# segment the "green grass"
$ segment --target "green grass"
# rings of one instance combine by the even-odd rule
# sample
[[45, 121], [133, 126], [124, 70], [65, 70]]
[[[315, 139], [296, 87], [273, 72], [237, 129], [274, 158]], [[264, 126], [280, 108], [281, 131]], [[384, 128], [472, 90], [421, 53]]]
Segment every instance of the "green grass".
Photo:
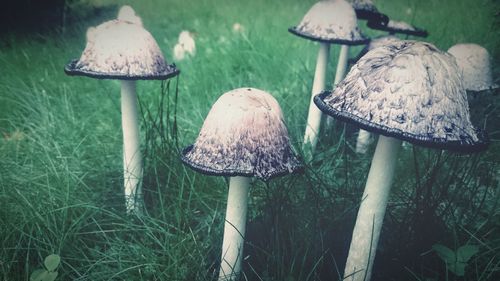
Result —
[[[156, 128], [162, 122], [173, 121], [166, 114], [166, 101], [161, 116], [161, 81], [138, 81], [138, 93], [144, 117], [140, 125], [145, 165], [144, 185], [147, 214], [138, 218], [125, 215], [122, 182], [119, 82], [66, 76], [62, 68], [68, 60], [79, 56], [85, 45], [85, 29], [116, 16], [119, 1], [72, 1], [64, 25], [56, 24], [48, 31], [13, 30], [0, 38], [0, 280], [28, 280], [31, 272], [42, 267], [45, 256], [54, 253], [61, 255], [58, 280], [214, 280], [221, 247], [227, 185], [224, 178], [200, 175], [182, 165], [170, 133]], [[459, 155], [407, 145], [401, 149], [395, 181], [374, 268], [374, 280], [498, 280], [500, 274], [499, 187], [500, 119], [498, 95], [476, 97], [471, 103], [476, 123], [489, 131], [492, 142], [489, 150], [479, 155]], [[172, 0], [168, 1], [143, 1], [132, 4], [170, 62], [179, 31], [186, 29], [196, 33], [197, 53], [194, 58], [175, 63], [181, 70], [180, 78], [171, 80], [167, 98], [170, 105], [174, 102], [175, 87], [178, 82], [177, 114], [179, 146], [183, 147], [193, 142], [210, 107], [221, 94], [234, 88], [250, 86], [266, 90], [278, 100], [283, 110], [294, 146], [299, 150], [307, 111], [318, 46], [288, 33], [287, 28], [297, 23], [314, 1], [289, 1]], [[331, 138], [321, 138], [315, 161], [307, 164], [304, 174], [273, 180], [269, 185], [256, 181], [251, 190], [244, 264], [245, 277], [251, 280], [338, 280], [343, 270], [351, 233], [373, 150], [364, 157], [352, 153], [355, 129], [337, 122]], [[494, 72], [499, 73], [500, 52], [499, 3], [494, 1], [378, 0], [379, 9], [396, 19], [409, 21], [429, 31], [428, 41], [445, 50], [459, 42], [474, 42], [485, 46], [493, 56]], [[465, 277], [455, 277], [431, 249], [433, 244], [442, 244], [454, 250], [465, 244], [479, 245], [479, 251], [467, 265]], [[328, 77], [332, 83], [338, 48], [333, 46]], [[232, 25], [237, 22], [246, 27], [243, 34], [232, 33]], [[368, 30], [360, 23], [368, 35], [384, 34]], [[351, 50], [353, 57], [360, 47]]]

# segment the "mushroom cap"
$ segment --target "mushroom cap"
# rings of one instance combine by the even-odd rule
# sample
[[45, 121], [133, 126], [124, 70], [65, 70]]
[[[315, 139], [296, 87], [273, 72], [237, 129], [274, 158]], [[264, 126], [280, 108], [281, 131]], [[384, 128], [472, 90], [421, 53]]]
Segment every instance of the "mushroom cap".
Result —
[[130, 6], [125, 6], [120, 9], [117, 19], [105, 22], [96, 27], [89, 28], [87, 32], [87, 44], [79, 60], [71, 60], [65, 67], [65, 72], [70, 75], [80, 75], [104, 79], [108, 78], [113, 79], [135, 80], [142, 79], [157, 79], [161, 80], [176, 76], [179, 72], [174, 65], [168, 65], [158, 45], [150, 33], [143, 28], [141, 19], [138, 17]]
[[372, 21], [376, 21], [384, 23], [387, 23], [389, 19], [387, 16], [379, 12], [372, 0], [348, 0], [348, 1], [352, 6], [354, 9], [356, 13], [357, 18]]
[[423, 146], [467, 152], [478, 151], [486, 148], [488, 144], [487, 136], [474, 128], [470, 121], [466, 92], [454, 58], [449, 54], [438, 49], [434, 45], [422, 42], [401, 40], [372, 50], [360, 59], [333, 92], [324, 92], [313, 99], [316, 105], [324, 112], [332, 116], [357, 125], [365, 130], [400, 139]]
[[380, 37], [372, 38], [371, 40], [367, 46], [368, 51], [372, 50], [376, 48], [394, 43], [402, 40], [398, 37], [393, 35], [385, 35]]
[[385, 35], [380, 37], [372, 38], [370, 41], [360, 52], [357, 56], [357, 57], [349, 61], [353, 63], [357, 61], [364, 55], [369, 51], [378, 47], [393, 43], [393, 42], [400, 41], [401, 39], [393, 35]]
[[369, 20], [367, 24], [370, 28], [377, 30], [386, 31], [392, 34], [395, 33], [405, 34], [410, 35], [422, 37], [427, 37], [428, 33], [426, 30], [418, 28], [410, 24], [403, 21], [398, 21], [390, 19], [388, 22], [384, 23], [383, 21], [375, 20]]
[[488, 51], [480, 45], [469, 43], [466, 44], [457, 44], [451, 47], [448, 51], [448, 53], [452, 54], [455, 58], [463, 76], [464, 85], [466, 90], [475, 91], [480, 91], [497, 88], [500, 86], [493, 82], [490, 64], [490, 57]]
[[288, 132], [283, 120], [283, 116], [278, 102], [269, 94], [261, 90], [253, 88], [239, 88], [223, 94], [213, 105], [205, 120], [200, 132], [194, 144], [185, 148], [182, 153], [181, 160], [190, 167], [199, 172], [210, 175], [233, 176], [255, 176], [265, 181], [271, 178], [295, 172], [303, 167], [295, 156], [289, 141]]
[[303, 18], [298, 26], [289, 28], [290, 32], [296, 35], [310, 40], [331, 43], [335, 43], [349, 45], [358, 45], [367, 43], [369, 40], [362, 34], [357, 24], [357, 20], [355, 12], [351, 5], [344, 0], [331, 0], [329, 1], [320, 1], [313, 5]]

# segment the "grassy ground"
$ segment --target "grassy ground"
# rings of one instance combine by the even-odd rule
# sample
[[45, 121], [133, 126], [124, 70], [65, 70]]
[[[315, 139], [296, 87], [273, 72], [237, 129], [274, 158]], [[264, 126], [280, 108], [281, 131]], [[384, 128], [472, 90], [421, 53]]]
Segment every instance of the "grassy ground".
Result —
[[[186, 29], [196, 32], [197, 52], [195, 58], [176, 62], [182, 72], [179, 78], [171, 81], [165, 103], [161, 104], [161, 82], [138, 81], [138, 93], [144, 117], [141, 123], [145, 168], [144, 184], [147, 215], [140, 217], [126, 216], [122, 196], [119, 82], [66, 76], [61, 69], [68, 60], [79, 56], [84, 47], [86, 28], [115, 17], [120, 1], [72, 1], [61, 21], [40, 29], [19, 28], [0, 36], [0, 280], [28, 280], [31, 272], [41, 267], [45, 256], [55, 252], [62, 257], [58, 280], [213, 280], [219, 258], [227, 185], [225, 179], [197, 174], [182, 165], [170, 131], [156, 129], [158, 124], [173, 121], [163, 113], [173, 103], [176, 83], [179, 88], [177, 112], [179, 147], [192, 143], [211, 105], [221, 94], [234, 88], [249, 86], [267, 90], [281, 103], [295, 148], [300, 148], [318, 46], [288, 33], [285, 29], [297, 23], [314, 1], [263, 1], [197, 0], [143, 1], [132, 4], [170, 61], [180, 31]], [[500, 275], [499, 190], [500, 117], [498, 95], [488, 93], [470, 100], [476, 123], [489, 131], [492, 142], [489, 150], [479, 155], [461, 155], [409, 146], [401, 150], [396, 178], [377, 255], [373, 280], [498, 280]], [[244, 276], [249, 280], [339, 280], [345, 262], [350, 236], [373, 150], [366, 156], [355, 155], [352, 150], [355, 129], [338, 123], [330, 138], [321, 139], [315, 160], [308, 164], [304, 173], [275, 180], [268, 185], [256, 181], [252, 187], [245, 249]], [[408, 21], [430, 31], [427, 40], [445, 50], [457, 42], [474, 42], [487, 47], [498, 66], [500, 59], [499, 3], [494, 1], [378, 0], [380, 10], [397, 19]], [[434, 244], [442, 244], [454, 250], [464, 245], [477, 245], [480, 251], [468, 261], [463, 277], [454, 275], [432, 249]], [[328, 76], [332, 82], [338, 48], [333, 46]], [[244, 33], [234, 33], [231, 26], [237, 22], [245, 27]], [[368, 30], [360, 23], [369, 35], [383, 34]], [[353, 57], [359, 48], [350, 51]]]

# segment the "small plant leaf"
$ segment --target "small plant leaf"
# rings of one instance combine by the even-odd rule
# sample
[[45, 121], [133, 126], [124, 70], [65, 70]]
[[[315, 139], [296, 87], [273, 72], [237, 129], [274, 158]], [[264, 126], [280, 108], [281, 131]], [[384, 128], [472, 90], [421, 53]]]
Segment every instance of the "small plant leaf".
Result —
[[38, 269], [34, 271], [33, 271], [31, 275], [30, 276], [30, 281], [43, 281], [46, 276], [48, 275], [48, 271], [44, 269]]
[[455, 252], [443, 245], [439, 244], [435, 244], [432, 248], [435, 250], [438, 255], [445, 263], [449, 271], [458, 276], [465, 276], [465, 268], [467, 264], [471, 257], [475, 255], [479, 250], [478, 246], [472, 245], [465, 245], [457, 249], [457, 251]]
[[49, 272], [45, 278], [44, 277], [43, 281], [53, 281], [57, 278], [58, 274], [58, 272]]
[[465, 245], [457, 249], [457, 254], [456, 252], [458, 262], [467, 263], [470, 259], [473, 256], [479, 252], [479, 247], [475, 245]]
[[431, 247], [446, 264], [453, 263], [455, 262], [456, 258], [455, 252], [450, 249], [447, 247], [441, 244], [435, 244]]
[[44, 261], [44, 264], [48, 271], [55, 271], [55, 269], [59, 266], [60, 262], [60, 256], [55, 254], [50, 254], [52, 255], [47, 256]]

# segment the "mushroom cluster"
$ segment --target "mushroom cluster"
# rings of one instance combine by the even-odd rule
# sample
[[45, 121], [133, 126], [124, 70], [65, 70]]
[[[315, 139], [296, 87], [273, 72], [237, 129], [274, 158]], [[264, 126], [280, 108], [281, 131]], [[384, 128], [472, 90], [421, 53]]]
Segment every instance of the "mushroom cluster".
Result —
[[[466, 90], [481, 91], [499, 87], [493, 81], [489, 63], [489, 53], [483, 48], [474, 44], [458, 44], [444, 52], [429, 43], [399, 39], [394, 33], [426, 37], [428, 32], [404, 22], [391, 20], [377, 9], [370, 0], [331, 0], [316, 2], [297, 25], [288, 29], [292, 34], [320, 43], [303, 143], [306, 156], [311, 156], [316, 146], [323, 113], [360, 128], [356, 150], [365, 153], [373, 133], [379, 135], [356, 220], [343, 278], [351, 280], [370, 280], [377, 247], [397, 161], [398, 150], [403, 141], [427, 147], [469, 153], [485, 150], [489, 142], [485, 133], [473, 127], [470, 120]], [[228, 194], [219, 272], [219, 280], [236, 280], [241, 276], [249, 193], [254, 178], [267, 182], [273, 178], [298, 172], [303, 168], [291, 145], [281, 108], [275, 98], [267, 92], [253, 88], [238, 88], [221, 95], [211, 108], [194, 143], [181, 151], [180, 159], [185, 165], [202, 174], [229, 177]], [[136, 80], [164, 80], [180, 74], [175, 66], [167, 63], [157, 43], [130, 6], [122, 6], [116, 19], [88, 29], [86, 46], [80, 58], [70, 61], [65, 67], [65, 73], [101, 79], [118, 79], [121, 84], [121, 104], [123, 139], [124, 190], [127, 212], [140, 213], [142, 206], [141, 178], [143, 173], [137, 107]], [[357, 24], [358, 19], [368, 20], [368, 27], [391, 33], [372, 40], [359, 55], [356, 62], [345, 78], [350, 45], [366, 44], [370, 41], [361, 32]], [[340, 52], [332, 91], [325, 91], [325, 77], [331, 44], [341, 44]], [[184, 31], [179, 36], [179, 42], [174, 48], [174, 56], [180, 60], [187, 54], [195, 55], [195, 43], [191, 33]], [[232, 28], [238, 33], [244, 28], [237, 22]]]
[[325, 92], [315, 97], [314, 101], [323, 112], [341, 120], [352, 123], [368, 131], [380, 134], [371, 165], [353, 233], [348, 257], [344, 273], [344, 277], [350, 280], [370, 280], [372, 268], [396, 164], [398, 150], [402, 140], [418, 145], [463, 152], [474, 152], [483, 150], [489, 145], [485, 135], [473, 127], [470, 121], [466, 94], [455, 59], [449, 54], [438, 49], [430, 43], [400, 40], [371, 50], [356, 63], [341, 84], [333, 92]]
[[347, 64], [349, 45], [357, 45], [366, 44], [369, 40], [360, 31], [357, 25], [357, 20], [355, 12], [351, 5], [344, 0], [333, 0], [329, 1], [320, 1], [313, 5], [296, 27], [289, 28], [290, 32], [298, 36], [311, 40], [320, 42], [320, 49], [318, 54], [308, 114], [304, 136], [304, 145], [310, 145], [310, 149], [307, 149], [308, 153], [312, 153], [316, 147], [321, 121], [322, 113], [314, 106], [313, 97], [321, 92], [325, 89], [325, 77], [328, 61], [330, 44], [340, 44], [341, 46], [335, 78], [334, 84], [336, 84], [343, 78]]

